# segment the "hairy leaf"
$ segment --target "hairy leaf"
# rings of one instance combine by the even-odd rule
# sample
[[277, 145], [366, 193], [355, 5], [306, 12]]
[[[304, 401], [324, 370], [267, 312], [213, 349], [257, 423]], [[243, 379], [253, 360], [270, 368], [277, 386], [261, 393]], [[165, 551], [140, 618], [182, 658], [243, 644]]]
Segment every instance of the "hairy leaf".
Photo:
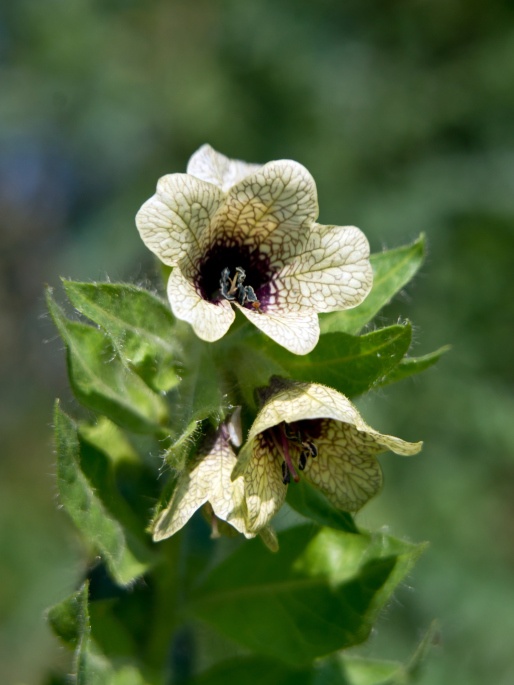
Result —
[[104, 333], [97, 329], [85, 324], [68, 320], [53, 299], [50, 291], [47, 291], [47, 302], [52, 317], [66, 345], [69, 375], [72, 388], [77, 397], [86, 407], [106, 415], [115, 422], [136, 432], [160, 433], [167, 419], [167, 406], [163, 399], [149, 388], [144, 381], [121, 360]]
[[167, 304], [148, 291], [133, 285], [116, 283], [86, 283], [63, 280], [63, 286], [69, 298], [78, 311], [100, 326], [110, 337], [119, 355], [156, 391], [168, 391], [180, 381], [175, 369], [180, 352], [180, 348], [174, 329], [174, 320]]
[[149, 562], [148, 554], [134, 536], [128, 534], [101, 499], [102, 495], [109, 501], [109, 505], [115, 509], [125, 508], [106, 478], [105, 474], [95, 476], [97, 490], [81, 469], [81, 453], [79, 440], [75, 424], [60, 408], [56, 402], [54, 422], [57, 458], [57, 482], [60, 502], [84, 537], [100, 554], [105, 560], [110, 571], [117, 582], [122, 585], [128, 584], [147, 570]]

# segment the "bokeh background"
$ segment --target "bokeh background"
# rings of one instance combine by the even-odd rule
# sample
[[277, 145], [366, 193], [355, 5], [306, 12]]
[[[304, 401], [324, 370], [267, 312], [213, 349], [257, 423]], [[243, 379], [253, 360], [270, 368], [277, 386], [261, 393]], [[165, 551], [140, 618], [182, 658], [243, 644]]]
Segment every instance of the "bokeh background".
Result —
[[64, 370], [62, 345], [44, 311], [43, 283], [58, 287], [60, 275], [76, 279], [145, 282], [155, 267], [134, 229], [134, 214], [164, 173], [184, 170], [189, 154], [206, 141], [227, 155], [257, 162], [292, 157], [307, 166], [318, 183], [322, 223], [356, 224], [367, 233], [374, 252], [407, 243], [426, 232], [429, 255], [420, 275], [383, 314], [377, 324], [408, 318], [415, 324], [415, 355], [451, 342], [453, 350], [427, 374], [366, 396], [360, 405], [368, 421], [381, 430], [427, 443], [422, 456], [408, 461], [390, 455], [382, 459], [387, 481], [384, 493], [359, 515], [360, 523], [431, 545], [363, 650], [370, 655], [406, 660], [432, 619], [439, 618], [441, 641], [434, 647], [422, 679], [422, 684], [510, 685], [514, 680], [514, 401], [513, 397], [514, 267], [514, 5], [511, 0], [343, 0], [44, 0], [0, 3], [0, 427], [2, 438], [0, 493], [0, 683], [24, 685], [42, 684], [46, 671], [67, 661], [43, 622], [44, 608], [69, 592], [83, 569], [80, 545], [70, 524], [56, 506], [51, 431], [52, 401], [59, 394], [73, 412]]

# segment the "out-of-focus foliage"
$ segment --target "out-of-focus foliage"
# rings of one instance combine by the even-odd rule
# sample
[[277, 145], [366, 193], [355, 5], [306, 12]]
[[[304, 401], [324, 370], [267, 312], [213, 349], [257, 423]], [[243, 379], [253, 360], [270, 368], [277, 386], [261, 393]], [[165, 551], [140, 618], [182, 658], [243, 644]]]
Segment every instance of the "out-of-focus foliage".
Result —
[[417, 295], [412, 311], [406, 295], [380, 315], [387, 324], [410, 317], [424, 344], [413, 352], [419, 356], [448, 341], [454, 350], [420, 380], [409, 379], [366, 402], [366, 417], [375, 426], [412, 439], [425, 438], [424, 456], [414, 462], [384, 463], [388, 488], [358, 519], [370, 528], [389, 520], [396, 535], [432, 541], [410, 580], [417, 592], [403, 592], [401, 617], [393, 607], [368, 647], [374, 654], [404, 661], [433, 616], [440, 618], [443, 639], [420, 681], [425, 685], [451, 682], [511, 684], [513, 677], [511, 652], [514, 550], [512, 541], [514, 464], [512, 331], [514, 324], [511, 263], [514, 250], [514, 9], [508, 0], [483, 3], [436, 0], [430, 3], [406, 2], [267, 0], [245, 3], [234, 0], [156, 0], [152, 2], [75, 0], [17, 0], [0, 6], [0, 340], [3, 455], [1, 486], [0, 681], [36, 685], [44, 668], [61, 658], [42, 621], [43, 608], [72, 592], [83, 569], [73, 532], [53, 509], [53, 460], [48, 427], [52, 397], [67, 393], [60, 345], [40, 346], [55, 330], [43, 319], [42, 282], [57, 286], [57, 274], [83, 279], [126, 278], [138, 284], [153, 264], [134, 231], [133, 216], [163, 173], [183, 170], [190, 153], [206, 140], [227, 155], [258, 161], [290, 156], [306, 165], [318, 182], [323, 223], [355, 223], [367, 233], [374, 251], [407, 243], [425, 231], [429, 256], [421, 274], [407, 292]]

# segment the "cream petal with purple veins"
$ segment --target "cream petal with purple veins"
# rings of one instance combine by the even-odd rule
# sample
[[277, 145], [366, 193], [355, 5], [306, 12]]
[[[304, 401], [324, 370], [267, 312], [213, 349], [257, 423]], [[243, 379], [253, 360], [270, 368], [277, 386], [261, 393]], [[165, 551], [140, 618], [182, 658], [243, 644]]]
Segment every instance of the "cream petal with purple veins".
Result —
[[225, 204], [215, 217], [213, 231], [218, 235], [237, 236], [241, 244], [261, 249], [268, 255], [271, 267], [281, 264], [302, 251], [307, 241], [308, 229], [318, 216], [317, 192], [313, 178], [303, 166], [291, 160], [281, 160], [267, 163], [258, 171], [242, 180], [228, 192]]
[[193, 154], [188, 163], [187, 169], [187, 173], [191, 175], [215, 185], [225, 192], [227, 191], [234, 185], [249, 175], [254, 173], [260, 169], [262, 165], [256, 164], [251, 164], [238, 160], [233, 160], [216, 151], [209, 144], [204, 144]]
[[266, 526], [285, 501], [287, 487], [283, 482], [281, 467], [280, 454], [273, 442], [267, 440], [265, 436], [259, 436], [255, 443], [248, 469], [245, 473], [244, 480], [247, 513], [247, 530], [257, 532], [262, 528]]
[[[379, 491], [382, 483], [381, 469], [376, 459], [377, 454], [389, 450], [406, 457], [420, 451], [422, 443], [411, 443], [392, 436], [382, 434], [366, 424], [353, 404], [343, 395], [328, 387], [313, 383], [302, 383], [276, 379], [268, 391], [268, 397], [256, 418], [232, 474], [233, 479], [244, 478], [246, 497], [250, 491], [254, 499], [248, 507], [253, 513], [248, 520], [248, 530], [258, 531], [258, 525], [266, 525], [283, 503], [289, 481], [299, 481], [302, 471], [306, 480], [321, 490], [335, 507], [352, 512], [358, 510]], [[263, 507], [261, 515], [256, 513], [258, 503]]]
[[136, 225], [145, 244], [163, 263], [174, 267], [182, 258], [199, 259], [201, 255], [200, 243], [209, 240], [212, 219], [225, 200], [225, 195], [219, 188], [186, 174], [170, 174], [159, 179], [156, 194], [143, 204], [136, 217]]
[[310, 235], [308, 244], [300, 256], [283, 267], [273, 279], [274, 289], [284, 295], [291, 308], [295, 306], [312, 309], [318, 312], [328, 312], [355, 307], [363, 300], [363, 293], [368, 294], [372, 287], [373, 275], [369, 259], [369, 244], [363, 233], [356, 227], [321, 226], [317, 224]]
[[176, 317], [192, 324], [195, 333], [202, 339], [211, 342], [218, 340], [227, 332], [235, 317], [235, 312], [228, 301], [222, 301], [216, 304], [207, 301], [200, 296], [190, 280], [186, 278], [179, 267], [175, 267], [170, 276], [167, 289], [168, 297], [173, 312]]
[[314, 349], [319, 339], [320, 332], [318, 318], [316, 312], [288, 312], [285, 306], [277, 312], [270, 306], [264, 314], [254, 309], [248, 309], [237, 304], [238, 308], [252, 323], [269, 337], [292, 353], [300, 355], [306, 354]]
[[205, 442], [191, 465], [181, 474], [169, 504], [161, 513], [154, 524], [153, 535], [154, 541], [159, 541], [169, 537], [182, 528], [196, 511], [208, 501], [211, 505], [217, 517], [231, 524], [235, 529], [249, 538], [255, 535], [246, 528], [246, 507], [244, 499], [244, 484], [242, 479], [231, 481], [230, 474], [236, 462], [236, 457], [222, 428], [214, 438]]

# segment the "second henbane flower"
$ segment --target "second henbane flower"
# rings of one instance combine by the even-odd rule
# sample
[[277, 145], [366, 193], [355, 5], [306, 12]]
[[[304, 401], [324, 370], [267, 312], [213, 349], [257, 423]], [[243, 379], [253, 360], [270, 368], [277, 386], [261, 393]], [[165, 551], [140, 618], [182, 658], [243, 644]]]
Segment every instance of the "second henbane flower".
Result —
[[345, 396], [333, 389], [314, 383], [302, 383], [276, 380], [268, 390], [268, 396], [249, 433], [248, 438], [232, 473], [232, 478], [237, 480], [243, 475], [247, 515], [247, 531], [254, 532], [267, 525], [284, 502], [290, 481], [298, 481], [301, 473], [309, 483], [320, 490], [336, 508], [351, 512], [357, 511], [380, 490], [382, 483], [382, 472], [375, 455], [388, 450], [406, 456], [418, 453], [422, 446], [422, 442], [410, 443], [396, 437], [382, 434], [366, 424], [356, 408]]
[[136, 217], [137, 227], [144, 242], [163, 262], [173, 268], [168, 284], [168, 295], [174, 316], [191, 323], [198, 337], [207, 341], [216, 341], [227, 332], [235, 317], [234, 307], [273, 340], [296, 354], [306, 354], [315, 347], [319, 337], [318, 313], [348, 309], [356, 306], [367, 296], [372, 284], [368, 241], [360, 230], [352, 226], [327, 226], [316, 223], [318, 208], [315, 182], [307, 170], [297, 162], [287, 160], [273, 161], [261, 166], [228, 159], [205, 144], [190, 159], [186, 174], [170, 174], [159, 179], [156, 193], [141, 208]]

